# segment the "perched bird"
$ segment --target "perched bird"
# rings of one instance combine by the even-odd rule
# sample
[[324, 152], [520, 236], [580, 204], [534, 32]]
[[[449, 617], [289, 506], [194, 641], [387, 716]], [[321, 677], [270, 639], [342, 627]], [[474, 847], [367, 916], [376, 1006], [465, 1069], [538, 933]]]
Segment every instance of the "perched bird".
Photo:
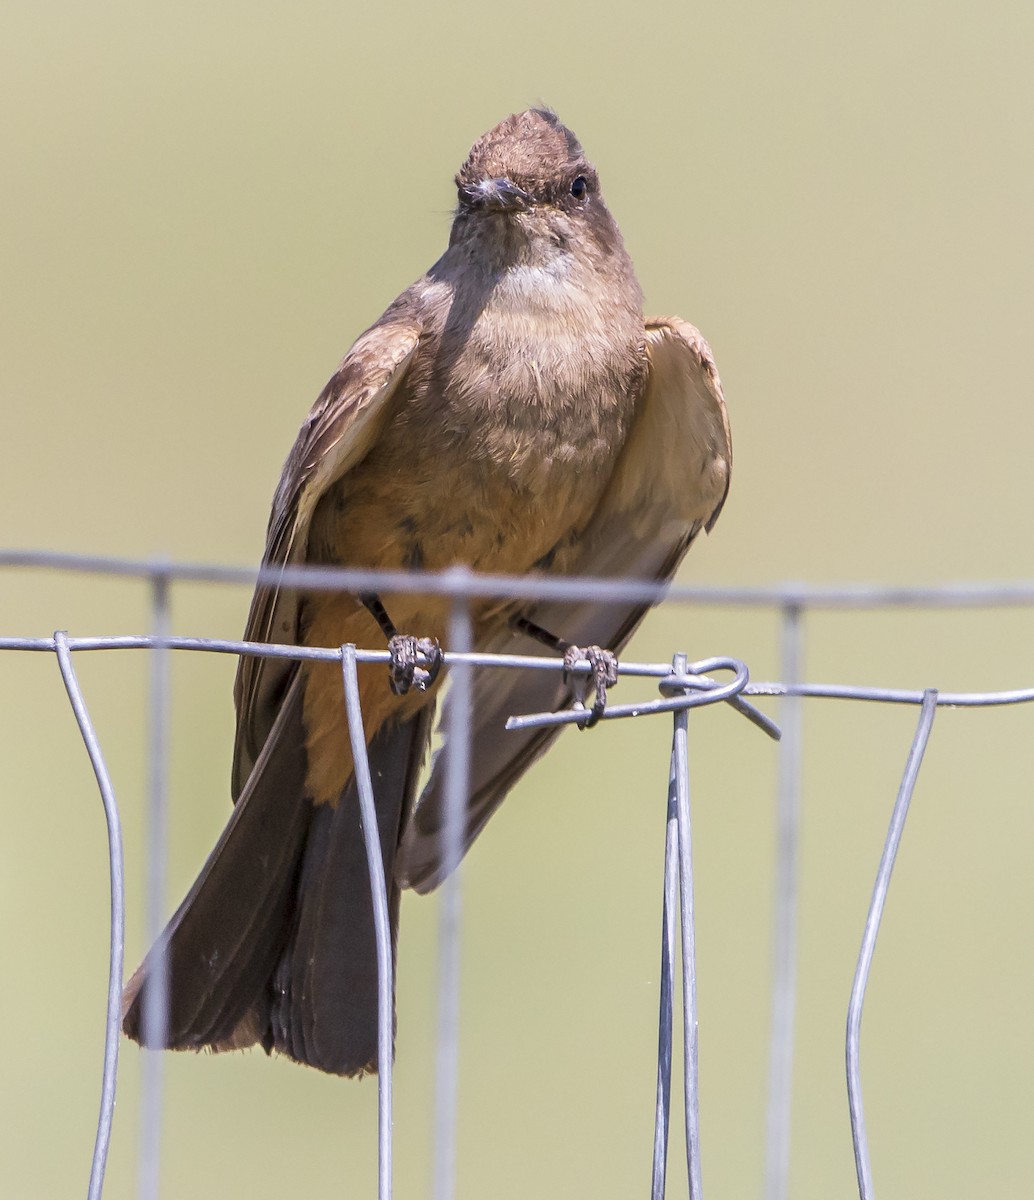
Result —
[[[617, 226], [603, 201], [596, 171], [571, 133], [550, 110], [534, 109], [508, 117], [476, 142], [457, 176], [458, 205], [447, 250], [354, 344], [314, 405], [285, 464], [271, 510], [264, 565], [325, 564], [384, 569], [466, 566], [479, 571], [670, 578], [697, 533], [714, 525], [727, 492], [732, 449], [721, 387], [709, 348], [697, 330], [678, 318], [644, 319], [641, 291]], [[377, 1069], [377, 972], [371, 897], [338, 664], [252, 658], [241, 660], [235, 687], [237, 722], [230, 821], [192, 889], [124, 991], [123, 1030], [141, 1040], [142, 1010], [159, 946], [168, 956], [168, 1048], [221, 1050], [258, 1044], [329, 1073], [351, 1075]], [[431, 731], [449, 600], [431, 595], [303, 593], [260, 583], [252, 603], [245, 639], [333, 647], [349, 642], [368, 648], [390, 639], [394, 667], [360, 666], [360, 685], [395, 943], [401, 887], [430, 890], [442, 878], [443, 769], [437, 762], [419, 796], [416, 787]], [[475, 675], [470, 783], [462, 845], [469, 846], [519, 776], [552, 743], [557, 729], [504, 732], [508, 714], [570, 704], [572, 684], [558, 674], [494, 669]], [[475, 646], [486, 651], [531, 651], [543, 640], [571, 658], [588, 656], [600, 696], [647, 605], [599, 602], [586, 595], [578, 604], [472, 601]]]

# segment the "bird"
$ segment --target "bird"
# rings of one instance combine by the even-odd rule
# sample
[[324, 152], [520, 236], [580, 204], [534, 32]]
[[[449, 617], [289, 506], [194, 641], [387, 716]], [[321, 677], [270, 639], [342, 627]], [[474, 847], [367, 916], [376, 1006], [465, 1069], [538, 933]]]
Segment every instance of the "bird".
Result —
[[[732, 444], [721, 383], [709, 346], [697, 329], [678, 317], [647, 318], [632, 262], [581, 144], [553, 111], [540, 107], [509, 115], [476, 141], [456, 176], [457, 205], [445, 253], [353, 343], [304, 421], [274, 494], [260, 579], [247, 622], [245, 640], [313, 646], [390, 646], [392, 665], [361, 664], [358, 673], [395, 957], [401, 890], [429, 891], [444, 878], [444, 758], [425, 764], [442, 679], [440, 645], [447, 635], [449, 597], [417, 593], [308, 592], [276, 583], [277, 569], [301, 565], [437, 571], [460, 564], [473, 571], [518, 575], [671, 578], [694, 538], [713, 527], [727, 496]], [[377, 967], [372, 900], [338, 663], [243, 656], [234, 683], [236, 723], [230, 820], [190, 891], [123, 992], [123, 1029], [130, 1038], [162, 1048], [221, 1051], [257, 1045], [332, 1075], [358, 1076], [377, 1070]], [[520, 776], [556, 739], [558, 727], [503, 731], [508, 714], [571, 706], [578, 682], [569, 674], [487, 667], [473, 677], [469, 787], [461, 828], [464, 853]], [[587, 658], [597, 693], [583, 724], [598, 718], [620, 654], [650, 604], [605, 601], [587, 594], [575, 603], [489, 599], [469, 602], [474, 646], [486, 652], [530, 653], [545, 642], [572, 663]], [[167, 1023], [157, 1034], [144, 1031], [143, 1011], [157, 979], [167, 981]]]

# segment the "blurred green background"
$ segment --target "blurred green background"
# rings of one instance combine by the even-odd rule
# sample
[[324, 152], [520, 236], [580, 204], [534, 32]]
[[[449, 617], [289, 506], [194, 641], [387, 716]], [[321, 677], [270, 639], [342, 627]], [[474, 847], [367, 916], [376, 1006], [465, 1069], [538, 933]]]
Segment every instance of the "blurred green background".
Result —
[[[653, 309], [692, 318], [714, 345], [732, 415], [737, 456], [731, 498], [714, 536], [693, 551], [682, 578], [732, 584], [780, 580], [922, 582], [1031, 576], [1032, 118], [1034, 9], [1008, 2], [661, 5], [453, 3], [449, 5], [15, 3], [0, 14], [2, 544], [255, 564], [279, 467], [306, 410], [354, 336], [443, 249], [449, 229], [453, 174], [474, 138], [508, 112], [541, 100], [556, 106], [597, 164]], [[571, 734], [520, 786], [476, 847], [465, 869], [459, 1196], [641, 1196], [650, 1164], [667, 723]], [[875, 1179], [881, 1197], [1030, 1195], [1032, 1170], [1032, 712], [941, 712], [935, 726], [877, 953], [863, 1033], [863, 1064]], [[85, 1191], [101, 1065], [108, 893], [103, 822], [91, 775], [51, 657], [5, 654], [0, 697], [3, 775], [0, 1192], [27, 1200]], [[762, 1167], [776, 753], [761, 735], [723, 709], [692, 718], [705, 1188], [711, 1198], [759, 1196]], [[818, 1200], [855, 1194], [840, 1042], [857, 941], [916, 712], [810, 702], [805, 709], [803, 903], [791, 1195]], [[373, 1196], [376, 1084], [338, 1081], [254, 1054], [223, 1057], [169, 1056], [162, 1194], [168, 1197]], [[1034, 683], [1030, 612], [963, 612], [811, 617], [805, 667], [810, 679], [956, 690]], [[181, 897], [227, 816], [233, 662], [175, 657], [169, 908]], [[430, 1195], [436, 900], [407, 897], [401, 926], [396, 1124], [397, 1195]], [[147, 672], [144, 654], [82, 657], [78, 666], [121, 801], [128, 853], [130, 967], [141, 952]], [[144, 584], [8, 571], [0, 581], [0, 635], [147, 631]], [[735, 653], [762, 679], [777, 677], [777, 623], [771, 613], [667, 608], [650, 619], [632, 649], [639, 658]], [[248, 589], [182, 586], [173, 593], [176, 632], [238, 637]], [[107, 1195], [134, 1193], [139, 1052], [125, 1045]]]

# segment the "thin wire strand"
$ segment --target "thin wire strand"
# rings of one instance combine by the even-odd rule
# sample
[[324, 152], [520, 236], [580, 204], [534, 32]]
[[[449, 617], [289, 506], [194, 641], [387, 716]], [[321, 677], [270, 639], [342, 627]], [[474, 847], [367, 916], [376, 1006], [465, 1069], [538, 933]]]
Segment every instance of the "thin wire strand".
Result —
[[[923, 701], [923, 689], [897, 689], [822, 683], [765, 682], [745, 684], [741, 696], [769, 697], [792, 696], [921, 705]], [[300, 660], [339, 661], [340, 649], [183, 637], [160, 639], [169, 649]], [[463, 654], [445, 652], [442, 660], [447, 667], [460, 662], [475, 666], [561, 671], [564, 665], [555, 658], [478, 652]], [[938, 691], [938, 707], [987, 707], [1034, 702], [1034, 686], [1025, 688], [974, 692]], [[67, 645], [72, 652], [118, 649], [150, 649], [160, 640], [146, 635], [125, 636], [67, 638]], [[0, 651], [55, 652], [54, 637], [1, 637]], [[671, 664], [621, 662], [622, 676], [671, 678]], [[681, 701], [645, 702], [655, 706], [654, 711], [668, 711], [731, 698], [723, 695], [688, 705]], [[390, 656], [385, 650], [357, 650], [357, 663], [389, 662]], [[624, 705], [621, 715], [634, 716], [648, 711], [644, 705]]]
[[850, 1117], [860, 1200], [872, 1200], [873, 1190], [862, 1095], [859, 1052], [862, 1011], [867, 983], [890, 882], [912, 796], [929, 739], [938, 702], [937, 693], [931, 689], [924, 694], [920, 715], [891, 819], [875, 882], [862, 940], [848, 1008], [846, 1036], [846, 1067]]
[[465, 597], [452, 599], [447, 642], [458, 654], [450, 672], [449, 723], [445, 753], [445, 812], [442, 853], [445, 876], [440, 904], [438, 943], [438, 1031], [435, 1098], [434, 1200], [452, 1200], [456, 1187], [456, 1160], [459, 1036], [460, 945], [462, 902], [459, 864], [462, 857], [469, 781], [472, 711], [472, 681], [470, 668], [461, 658], [469, 652], [473, 637], [469, 604]]
[[674, 772], [675, 765], [673, 754], [669, 770], [668, 800], [665, 827], [665, 848], [663, 886], [657, 1077], [651, 1191], [651, 1200], [664, 1200], [670, 1120], [672, 1058], [673, 1054], [673, 1020], [675, 933], [677, 917], [678, 860], [677, 847], [678, 838]]
[[[684, 1087], [686, 1150], [690, 1200], [702, 1200], [703, 1192], [701, 1169], [699, 1114], [698, 1045], [694, 892], [688, 742], [688, 709], [675, 711], [671, 765], [675, 796], [678, 842], [680, 893], [680, 917], [683, 984]], [[679, 654], [672, 660], [676, 676], [686, 675], [687, 655]]]
[[[850, 685], [804, 683], [793, 685], [766, 682], [746, 685], [744, 693], [757, 696], [789, 696], [899, 704], [920, 706], [924, 703], [925, 691], [920, 689], [895, 689]], [[980, 692], [937, 692], [937, 707], [991, 707], [1034, 702], [1034, 687], [1028, 688]]]
[[[300, 661], [340, 661], [340, 648], [302, 646], [295, 643], [273, 643], [177, 636], [171, 636], [161, 640], [168, 649], [264, 658], [283, 658]], [[451, 651], [442, 653], [445, 665], [461, 661], [471, 666], [486, 666], [520, 669], [530, 668], [556, 671], [589, 672], [588, 663], [575, 663], [568, 669], [561, 658], [520, 654], [501, 654], [475, 651], [461, 655]], [[153, 648], [159, 640], [148, 634], [68, 638], [68, 645], [74, 652], [145, 649]], [[31, 651], [52, 653], [55, 649], [53, 637], [0, 637], [0, 650]], [[666, 677], [671, 675], [670, 663], [621, 662], [622, 676]], [[356, 657], [359, 663], [390, 663], [390, 651], [357, 648]]]
[[1034, 580], [1002, 582], [953, 582], [930, 586], [814, 585], [792, 582], [761, 586], [725, 587], [666, 584], [653, 579], [523, 576], [472, 574], [464, 568], [450, 568], [437, 572], [375, 571], [316, 566], [277, 566], [247, 567], [12, 549], [0, 550], [0, 569], [40, 569], [149, 579], [162, 570], [170, 580], [253, 586], [257, 583], [309, 590], [380, 591], [509, 599], [518, 598], [581, 601], [588, 595], [601, 602], [655, 603], [665, 597], [675, 602], [729, 607], [768, 608], [796, 605], [807, 609], [966, 608], [1029, 606], [1034, 604]]
[[[165, 888], [168, 835], [169, 689], [170, 655], [164, 640], [170, 633], [170, 584], [164, 573], [156, 573], [151, 582], [152, 628], [156, 640], [151, 652], [149, 743], [149, 773], [146, 858], [147, 872], [145, 888], [147, 945], [155, 945], [151, 985], [143, 991], [142, 1047], [162, 1047], [166, 1044], [169, 1006], [168, 945], [160, 936], [164, 925]], [[163, 1105], [164, 1054], [158, 1049], [143, 1049], [141, 1066], [140, 1145], [138, 1172], [138, 1193], [141, 1200], [157, 1200], [160, 1189], [161, 1132]]]
[[109, 970], [106, 1010], [104, 1054], [100, 1107], [88, 1188], [88, 1200], [101, 1200], [115, 1108], [120, 1031], [120, 1009], [124, 954], [125, 912], [124, 857], [119, 813], [110, 777], [74, 669], [66, 635], [59, 631], [54, 637], [57, 660], [67, 694], [92, 765], [102, 801], [107, 828], [110, 888]]
[[[676, 711], [714, 703], [721, 700], [729, 703], [775, 740], [779, 739], [780, 731], [772, 721], [741, 698], [749, 679], [749, 671], [742, 661], [722, 656], [714, 657], [691, 664], [684, 675], [667, 674], [660, 680], [660, 689], [666, 698], [623, 705], [608, 704], [600, 719], [608, 720]], [[583, 706], [565, 710], [544, 712], [511, 717], [506, 721], [505, 730], [511, 731], [571, 724], [583, 725], [587, 716]], [[714, 671], [731, 671], [734, 678], [724, 683], [711, 679], [708, 673]]]
[[[796, 998], [800, 820], [801, 704], [797, 696], [783, 695], [779, 709], [779, 724], [782, 731], [778, 769], [776, 877], [774, 895], [773, 962], [764, 1188], [765, 1200], [787, 1200], [789, 1184], [794, 1033]], [[801, 607], [787, 604], [781, 613], [781, 675], [789, 686], [799, 682], [802, 666], [804, 636]]]
[[361, 708], [355, 645], [344, 645], [340, 651], [348, 730], [360, 808], [361, 822], [371, 885], [378, 973], [378, 1200], [390, 1200], [392, 1193], [393, 1155], [392, 1144], [393, 1101], [392, 1094], [393, 1042], [393, 963], [387, 890], [379, 829]]

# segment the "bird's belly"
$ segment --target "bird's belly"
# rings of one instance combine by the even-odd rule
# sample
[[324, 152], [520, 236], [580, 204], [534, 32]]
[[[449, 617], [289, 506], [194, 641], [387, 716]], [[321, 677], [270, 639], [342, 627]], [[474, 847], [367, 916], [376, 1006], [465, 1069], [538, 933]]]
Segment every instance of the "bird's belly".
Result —
[[[456, 564], [491, 573], [564, 572], [611, 476], [638, 391], [636, 378], [615, 386], [618, 373], [572, 386], [557, 372], [542, 373], [538, 361], [527, 368], [534, 378], [496, 378], [472, 393], [459, 385], [410, 394], [397, 410], [367, 457], [327, 490], [312, 517], [306, 559], [359, 568], [440, 570]], [[304, 714], [309, 750], [308, 788], [315, 799], [333, 801], [351, 770], [351, 758], [342, 739], [341, 672], [331, 663], [307, 667]], [[310, 645], [333, 646], [349, 641], [368, 648], [384, 645], [384, 635], [357, 597], [326, 593], [305, 598], [302, 639]], [[381, 591], [380, 599], [398, 631], [448, 641], [450, 598], [423, 593]], [[363, 710], [369, 730], [405, 718], [431, 698], [425, 693], [392, 696], [383, 667], [359, 668]], [[506, 619], [504, 602], [488, 599], [473, 604], [476, 642]]]
[[[328, 493], [317, 508], [309, 537], [309, 560], [376, 569], [441, 569], [460, 562], [478, 571], [509, 574], [563, 570], [598, 499], [600, 488], [579, 473], [576, 463], [539, 467], [536, 486], [527, 486], [507, 471], [459, 456], [416, 452], [411, 449], [389, 466], [380, 449]], [[308, 753], [307, 790], [316, 801], [334, 803], [353, 768], [343, 730], [340, 670], [335, 663], [308, 665], [304, 705]], [[302, 638], [308, 645], [333, 646], [348, 642], [370, 648], [384, 646], [384, 635], [357, 597], [324, 592], [305, 598]], [[399, 632], [436, 638], [447, 645], [450, 601], [446, 596], [382, 590], [379, 596]], [[363, 712], [368, 729], [377, 729], [386, 721], [403, 721], [431, 698], [414, 690], [401, 698], [389, 692], [386, 669], [379, 665], [359, 668]], [[488, 600], [474, 603], [475, 638], [483, 629], [505, 620], [506, 603]]]
[[438, 438], [403, 428], [380, 443], [371, 455], [328, 493], [317, 510], [310, 533], [310, 558], [368, 568], [437, 570], [459, 563], [481, 572], [522, 573], [532, 569], [562, 569], [563, 552], [589, 520], [612, 471], [623, 428], [580, 435], [570, 422], [543, 422], [522, 429], [509, 423], [493, 426], [483, 422], [467, 436], [445, 428]]
[[441, 468], [432, 486], [420, 481], [355, 480], [358, 486], [351, 494], [348, 515], [339, 528], [339, 545], [344, 558], [367, 567], [440, 569], [459, 563], [480, 571], [522, 573], [549, 557], [557, 543], [566, 540], [585, 523], [597, 496], [580, 494], [573, 472], [553, 473], [538, 490], [512, 487], [474, 469]]

